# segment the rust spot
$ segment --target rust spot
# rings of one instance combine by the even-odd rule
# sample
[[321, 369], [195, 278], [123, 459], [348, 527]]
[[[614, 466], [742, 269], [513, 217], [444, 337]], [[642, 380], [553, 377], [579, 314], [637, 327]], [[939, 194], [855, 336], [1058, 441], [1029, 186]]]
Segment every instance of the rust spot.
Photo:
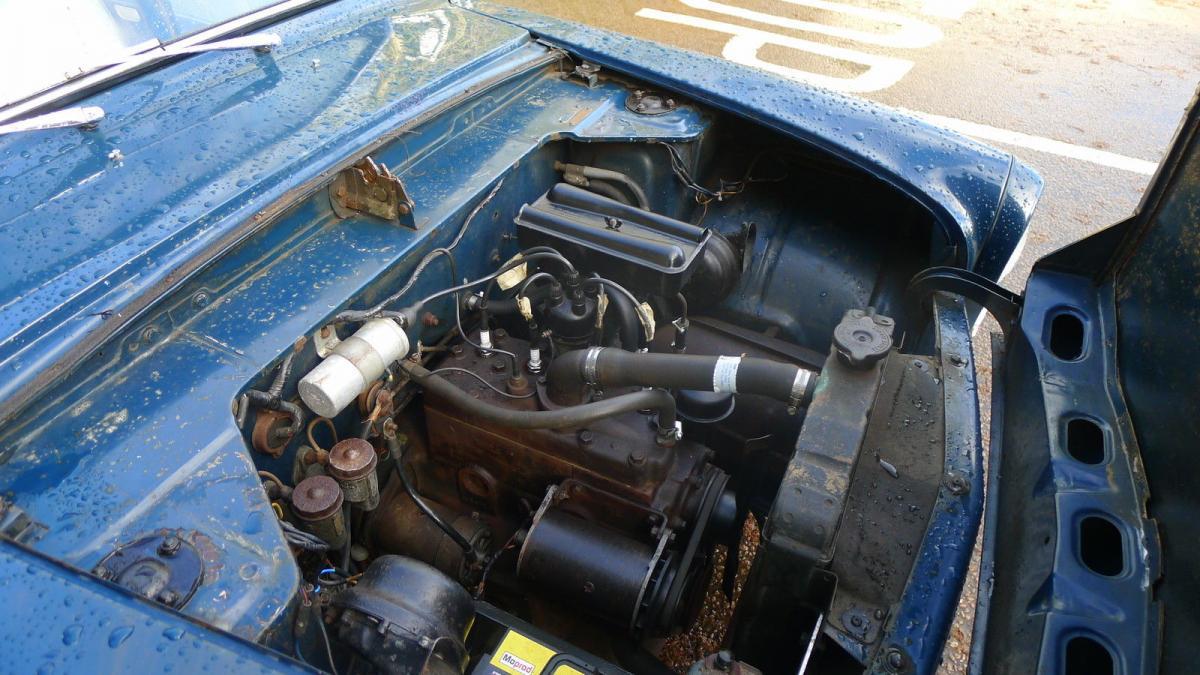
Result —
[[568, 121], [568, 125], [575, 126], [581, 123], [593, 110], [589, 108], [580, 108]]

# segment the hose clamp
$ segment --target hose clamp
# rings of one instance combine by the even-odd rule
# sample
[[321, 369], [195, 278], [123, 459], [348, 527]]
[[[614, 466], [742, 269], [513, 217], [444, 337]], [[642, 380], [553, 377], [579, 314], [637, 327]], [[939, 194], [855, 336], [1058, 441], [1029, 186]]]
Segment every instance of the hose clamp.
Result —
[[583, 376], [585, 384], [592, 386], [596, 386], [600, 384], [598, 380], [597, 365], [598, 359], [604, 347], [590, 347], [586, 353], [583, 365]]
[[805, 401], [813, 376], [812, 372], [799, 366], [791, 387], [787, 408], [788, 414], [794, 415]]

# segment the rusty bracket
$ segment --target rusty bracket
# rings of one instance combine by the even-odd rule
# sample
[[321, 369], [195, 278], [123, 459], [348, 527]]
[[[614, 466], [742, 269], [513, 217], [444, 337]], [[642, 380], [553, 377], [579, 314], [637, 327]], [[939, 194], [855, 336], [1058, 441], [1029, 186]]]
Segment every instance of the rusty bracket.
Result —
[[598, 77], [601, 67], [595, 64], [584, 61], [574, 68], [570, 75], [579, 79], [585, 83], [589, 89], [595, 87], [598, 82]]
[[253, 448], [258, 451], [276, 458], [280, 457], [293, 436], [284, 431], [292, 424], [292, 418], [286, 412], [261, 408], [256, 411], [255, 422], [252, 431], [251, 439]]
[[344, 219], [361, 214], [367, 214], [416, 230], [413, 214], [414, 203], [407, 193], [403, 182], [383, 164], [377, 164], [371, 157], [365, 157], [361, 161], [339, 173], [329, 187], [330, 202], [335, 214]]

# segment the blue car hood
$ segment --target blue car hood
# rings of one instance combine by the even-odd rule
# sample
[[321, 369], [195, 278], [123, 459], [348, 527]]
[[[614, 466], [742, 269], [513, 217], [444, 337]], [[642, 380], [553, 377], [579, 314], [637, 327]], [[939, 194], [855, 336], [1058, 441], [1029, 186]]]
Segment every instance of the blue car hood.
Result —
[[1200, 622], [1193, 599], [1200, 594], [1194, 543], [1200, 538], [1200, 499], [1194, 485], [1200, 466], [1195, 449], [1200, 433], [1200, 377], [1195, 366], [1200, 356], [1200, 301], [1196, 291], [1200, 268], [1200, 109], [1195, 99], [1135, 216], [1037, 261], [1029, 279], [1019, 317], [994, 351], [993, 423], [980, 587], [972, 653], [973, 672], [1187, 672], [1195, 666], [1195, 638]]

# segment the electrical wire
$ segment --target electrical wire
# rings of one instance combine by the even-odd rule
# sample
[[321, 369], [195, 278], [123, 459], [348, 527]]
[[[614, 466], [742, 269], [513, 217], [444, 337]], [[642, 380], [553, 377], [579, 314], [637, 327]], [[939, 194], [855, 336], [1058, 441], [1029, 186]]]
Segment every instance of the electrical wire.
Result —
[[330, 549], [329, 544], [316, 535], [301, 530], [291, 523], [285, 520], [280, 520], [279, 524], [284, 533], [285, 539], [288, 543], [304, 550], [316, 552], [324, 552]]
[[405, 472], [403, 466], [403, 458], [404, 448], [395, 435], [389, 436], [385, 434], [385, 440], [392, 455], [394, 468], [404, 490], [421, 512], [445, 533], [454, 542], [462, 549], [466, 561], [470, 564], [476, 563], [478, 559], [478, 554], [470, 542], [456, 529], [438, 514], [422, 499]]
[[451, 373], [465, 374], [472, 377], [496, 393], [508, 398], [515, 399], [522, 399], [529, 398], [536, 395], [536, 391], [521, 395], [515, 395], [502, 390], [498, 388], [476, 373], [467, 369], [455, 367], [442, 367], [429, 372], [436, 374]]
[[[552, 254], [554, 259], [565, 267], [572, 276], [578, 273], [571, 262], [556, 249], [544, 245], [529, 248], [519, 252], [510, 262], [527, 260], [532, 256], [539, 254]], [[485, 299], [490, 298], [497, 284], [497, 280], [494, 278], [489, 283], [482, 296]]]
[[481, 573], [480, 578], [474, 593], [474, 598], [479, 599], [482, 597], [488, 577], [494, 565], [503, 554], [515, 547], [515, 543], [518, 536], [523, 530], [527, 530], [530, 521], [526, 521], [522, 526], [513, 532], [513, 533], [503, 546], [488, 556]]
[[741, 179], [730, 181], [723, 179], [718, 179], [720, 185], [715, 191], [701, 185], [694, 180], [676, 146], [664, 141], [651, 141], [651, 143], [664, 147], [669, 155], [672, 171], [683, 184], [694, 192], [697, 203], [707, 206], [708, 202], [715, 200], [720, 201], [741, 193], [749, 184], [761, 182], [779, 182], [787, 179], [787, 174], [769, 178], [756, 178], [751, 175], [763, 156], [778, 152], [770, 149], [758, 151], [750, 161]]
[[332, 651], [331, 642], [322, 616], [319, 609], [316, 605], [311, 605], [319, 631], [321, 634], [330, 670], [333, 675], [338, 675]]
[[407, 282], [397, 291], [367, 310], [347, 310], [336, 315], [334, 319], [335, 323], [364, 321], [368, 319], [383, 315], [384, 308], [406, 294], [416, 283], [423, 271], [439, 256], [444, 255], [449, 257], [453, 255], [447, 247], [440, 247], [432, 250], [421, 259]]
[[308, 424], [306, 430], [306, 436], [311, 448], [321, 453], [326, 450], [316, 442], [313, 433], [315, 426], [319, 423], [323, 422], [327, 427], [330, 433], [334, 446], [338, 441], [338, 434], [335, 425], [329, 418], [323, 417], [315, 417]]
[[402, 288], [367, 310], [350, 310], [339, 313], [334, 321], [345, 322], [361, 321], [375, 316], [383, 312], [384, 308], [397, 300], [410, 290], [416, 283], [424, 269], [439, 255], [450, 255], [455, 247], [461, 242], [470, 224], [483, 208], [487, 204], [493, 199], [505, 181], [502, 177], [491, 190], [472, 210], [464, 220], [462, 225], [450, 244], [445, 247], [435, 248], [425, 255], [417, 265], [409, 279]]
[[557, 282], [557, 278], [547, 272], [538, 272], [532, 275], [531, 275], [523, 282], [516, 295], [517, 298], [524, 296], [528, 287], [537, 281], [546, 280]]
[[573, 265], [564, 257], [560, 254], [547, 251], [541, 251], [509, 261], [494, 272], [474, 280], [468, 281], [453, 287], [440, 290], [423, 298], [417, 303], [413, 305], [413, 309], [417, 310], [436, 299], [449, 295], [455, 294], [495, 279], [507, 272], [525, 263], [541, 259], [552, 259], [560, 261], [574, 271]]
[[260, 470], [257, 473], [260, 478], [269, 480], [277, 485], [280, 489], [282, 491], [286, 490], [286, 487], [280, 478], [270, 471]]
[[[620, 293], [632, 303], [635, 312], [641, 315], [642, 310], [640, 309], [641, 303], [634, 297], [632, 293], [619, 284], [608, 279], [594, 275], [583, 280], [582, 284], [598, 284], [606, 286]], [[643, 322], [638, 322], [642, 324], [642, 330], [648, 343], [653, 338], [649, 327]]]

